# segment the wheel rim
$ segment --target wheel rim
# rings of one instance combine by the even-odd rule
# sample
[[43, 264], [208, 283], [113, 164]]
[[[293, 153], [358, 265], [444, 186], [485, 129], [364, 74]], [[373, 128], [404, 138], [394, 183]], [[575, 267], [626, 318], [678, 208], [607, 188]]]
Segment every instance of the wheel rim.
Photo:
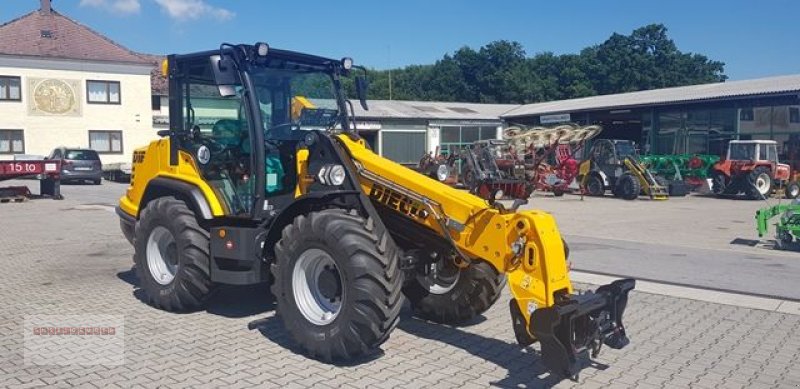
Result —
[[325, 325], [333, 322], [341, 310], [343, 297], [343, 281], [335, 262], [329, 254], [321, 249], [313, 248], [305, 251], [300, 255], [294, 267], [292, 275], [292, 288], [295, 301], [300, 312], [307, 320], [316, 325]]
[[157, 226], [151, 232], [148, 238], [146, 249], [147, 262], [149, 270], [154, 280], [161, 285], [167, 285], [173, 281], [178, 268], [178, 259], [176, 242], [172, 233], [166, 228], [162, 226]]
[[766, 195], [769, 191], [771, 184], [771, 179], [769, 175], [765, 173], [760, 173], [755, 180], [755, 184], [757, 191], [763, 195]]
[[439, 269], [436, 263], [432, 264], [428, 274], [421, 274], [417, 276], [417, 280], [429, 293], [439, 295], [445, 294], [451, 291], [457, 284], [460, 278], [460, 270], [454, 267], [455, 272], [448, 271], [445, 269]]
[[789, 193], [791, 198], [795, 198], [799, 196], [797, 195], [800, 194], [800, 187], [796, 186], [790, 186], [789, 189]]

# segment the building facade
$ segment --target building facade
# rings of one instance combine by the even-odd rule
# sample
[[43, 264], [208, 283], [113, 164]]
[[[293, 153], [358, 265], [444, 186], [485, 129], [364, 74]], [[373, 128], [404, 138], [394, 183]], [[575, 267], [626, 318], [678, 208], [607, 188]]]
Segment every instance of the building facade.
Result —
[[563, 122], [603, 125], [602, 138], [634, 140], [639, 144], [641, 152], [647, 154], [703, 154], [724, 155], [729, 140], [776, 139], [783, 160], [789, 160], [789, 145], [800, 144], [800, 75], [785, 76], [663, 89], [525, 105], [504, 114], [503, 119], [510, 123], [550, 126]]
[[129, 50], [52, 9], [49, 0], [42, 0], [42, 8], [0, 26], [0, 159], [12, 159], [21, 154], [41, 156], [48, 156], [58, 146], [90, 148], [98, 152], [103, 163], [130, 162], [133, 149], [147, 144], [155, 135], [152, 124], [150, 73], [154, 66], [152, 59]]

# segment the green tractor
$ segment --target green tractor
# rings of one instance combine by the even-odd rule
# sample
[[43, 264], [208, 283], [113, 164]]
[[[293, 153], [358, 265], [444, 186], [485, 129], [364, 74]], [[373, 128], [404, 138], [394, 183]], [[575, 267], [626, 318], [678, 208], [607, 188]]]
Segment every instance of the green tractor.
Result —
[[756, 222], [759, 237], [764, 237], [768, 231], [769, 221], [777, 216], [781, 217], [775, 225], [776, 233], [775, 237], [777, 249], [787, 249], [792, 248], [797, 237], [800, 236], [800, 201], [795, 200], [789, 204], [781, 204], [760, 209], [756, 213]]

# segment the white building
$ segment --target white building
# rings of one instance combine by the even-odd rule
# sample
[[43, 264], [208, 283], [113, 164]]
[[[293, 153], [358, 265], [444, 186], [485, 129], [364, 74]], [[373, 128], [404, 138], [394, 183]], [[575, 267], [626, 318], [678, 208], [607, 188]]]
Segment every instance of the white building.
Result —
[[100, 154], [103, 163], [130, 161], [133, 149], [146, 144], [156, 136], [153, 128], [150, 75], [155, 65], [153, 58], [133, 52], [52, 9], [49, 0], [41, 0], [41, 9], [0, 25], [0, 159], [11, 159], [17, 154], [46, 156], [57, 146], [92, 148]]

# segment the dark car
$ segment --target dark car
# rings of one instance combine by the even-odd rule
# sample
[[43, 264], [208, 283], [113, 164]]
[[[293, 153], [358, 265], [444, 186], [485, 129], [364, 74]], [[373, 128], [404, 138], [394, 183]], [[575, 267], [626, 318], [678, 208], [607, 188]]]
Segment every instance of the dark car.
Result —
[[59, 147], [54, 150], [47, 159], [61, 160], [61, 178], [62, 182], [68, 182], [89, 181], [96, 185], [100, 185], [102, 181], [102, 166], [99, 156], [95, 150], [88, 149]]

